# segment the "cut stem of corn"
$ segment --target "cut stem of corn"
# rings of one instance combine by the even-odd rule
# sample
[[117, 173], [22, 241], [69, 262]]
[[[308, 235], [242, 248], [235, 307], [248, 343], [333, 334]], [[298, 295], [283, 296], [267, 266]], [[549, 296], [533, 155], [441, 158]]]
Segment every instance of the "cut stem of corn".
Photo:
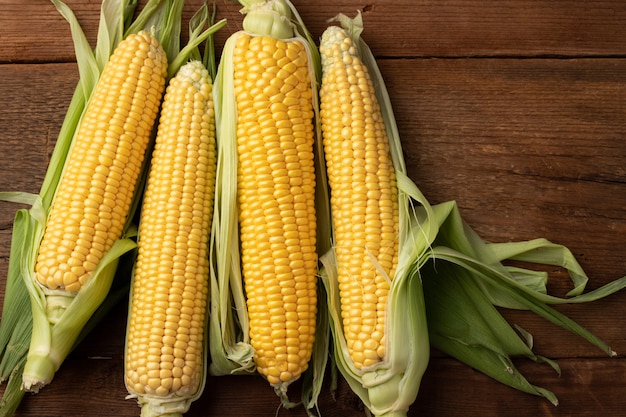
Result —
[[142, 416], [182, 415], [201, 393], [204, 385], [206, 348], [204, 332], [208, 311], [208, 291], [209, 281], [208, 244], [213, 206], [216, 162], [215, 123], [211, 80], [207, 70], [200, 61], [191, 61], [183, 66], [169, 84], [165, 95], [140, 218], [137, 261], [133, 281], [126, 341], [125, 368], [125, 382], [130, 396], [136, 398], [142, 409]]

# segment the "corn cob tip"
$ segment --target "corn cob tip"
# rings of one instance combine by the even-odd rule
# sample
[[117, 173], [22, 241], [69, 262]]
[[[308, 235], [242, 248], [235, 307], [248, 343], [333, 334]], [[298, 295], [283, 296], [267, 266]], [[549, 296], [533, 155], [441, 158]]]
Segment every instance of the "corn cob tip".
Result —
[[202, 62], [195, 60], [194, 61], [190, 61], [181, 67], [176, 75], [180, 82], [185, 83], [189, 83], [193, 88], [200, 91], [210, 78], [208, 71]]
[[349, 50], [354, 47], [352, 40], [344, 29], [338, 26], [329, 26], [322, 34], [320, 41], [320, 45], [319, 49], [321, 57], [323, 61], [323, 68], [330, 68], [334, 62], [333, 54], [331, 48], [333, 46], [339, 46], [342, 52], [347, 52], [351, 55], [356, 55], [356, 50]]

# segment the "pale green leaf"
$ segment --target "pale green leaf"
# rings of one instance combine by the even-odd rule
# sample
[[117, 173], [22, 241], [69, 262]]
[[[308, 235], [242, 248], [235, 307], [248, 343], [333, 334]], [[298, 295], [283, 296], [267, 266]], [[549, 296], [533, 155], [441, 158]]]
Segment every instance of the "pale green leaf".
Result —
[[0, 192], [0, 201], [12, 202], [17, 203], [29, 205], [33, 205], [39, 199], [39, 195], [25, 192]]
[[115, 48], [123, 38], [125, 27], [134, 12], [137, 5], [137, 0], [128, 0], [116, 1], [102, 0], [96, 47], [95, 50], [95, 56], [100, 72], [103, 70]]
[[[79, 81], [82, 85], [83, 93], [91, 92], [99, 79], [100, 71], [93, 51], [73, 11], [65, 3], [60, 0], [50, 0], [54, 5], [62, 16], [67, 20], [70, 25], [78, 66], [80, 76]], [[84, 97], [88, 100], [89, 96]]]
[[[27, 352], [32, 329], [32, 319], [29, 295], [21, 275], [20, 261], [26, 248], [32, 245], [26, 232], [29, 220], [28, 212], [22, 209], [17, 212], [14, 220], [10, 254], [4, 301], [0, 323], [0, 381], [8, 380], [16, 366], [23, 361]], [[7, 387], [7, 391], [11, 389]]]
[[535, 239], [530, 241], [520, 242], [512, 242], [493, 244], [489, 245], [491, 249], [500, 260], [513, 260], [544, 265], [550, 265], [565, 268], [568, 272], [574, 284], [574, 288], [566, 295], [571, 296], [578, 295], [583, 292], [588, 281], [588, 278], [585, 272], [569, 249], [561, 245], [555, 244], [545, 239]]
[[199, 34], [190, 38], [188, 44], [175, 56], [168, 69], [169, 75], [170, 77], [174, 76], [180, 67], [195, 53], [197, 53], [197, 47], [203, 42], [211, 37], [216, 32], [220, 29], [225, 26], [227, 20], [223, 19], [221, 20]]

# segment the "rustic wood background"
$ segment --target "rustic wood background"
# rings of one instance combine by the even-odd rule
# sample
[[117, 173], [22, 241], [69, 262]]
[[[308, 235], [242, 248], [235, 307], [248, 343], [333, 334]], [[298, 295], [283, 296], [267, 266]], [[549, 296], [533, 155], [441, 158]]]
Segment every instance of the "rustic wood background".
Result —
[[[432, 203], [456, 200], [465, 219], [487, 240], [503, 242], [545, 237], [570, 247], [590, 276], [589, 290], [626, 275], [626, 3], [621, 0], [382, 0], [294, 1], [314, 36], [319, 37], [330, 16], [362, 10], [366, 29], [364, 35], [377, 57], [390, 91], [411, 176]], [[0, 189], [38, 192], [57, 134], [78, 77], [68, 25], [47, 0], [0, 0]], [[505, 316], [534, 334], [537, 353], [556, 359], [563, 369], [560, 378], [550, 368], [519, 361], [519, 366], [531, 382], [555, 391], [561, 403], [557, 408], [543, 399], [515, 391], [435, 351], [410, 416], [622, 416], [626, 407], [626, 357], [609, 358], [580, 339], [527, 313], [504, 311]], [[18, 412], [18, 416], [139, 416], [135, 400], [127, 400], [122, 378], [122, 358], [126, 305], [121, 305], [69, 356], [53, 383], [36, 396], [27, 396]], [[282, 410], [272, 391], [260, 377], [210, 377], [203, 397], [193, 405], [187, 416], [306, 416], [304, 409]], [[620, 354], [626, 354], [626, 292], [590, 304], [559, 308], [608, 342]], [[333, 396], [327, 387], [319, 406], [323, 416], [362, 416], [365, 412], [343, 382]], [[0, 202], [0, 288], [4, 288], [13, 215], [18, 205]], [[95, 41], [100, 0], [67, 0], [82, 24], [90, 41]], [[242, 25], [238, 5], [229, 0], [217, 0], [219, 16], [228, 18], [228, 25], [218, 34], [217, 45]], [[563, 295], [570, 283], [557, 272], [549, 288]], [[188, 0], [185, 10], [186, 19], [201, 5], [201, 0]]]

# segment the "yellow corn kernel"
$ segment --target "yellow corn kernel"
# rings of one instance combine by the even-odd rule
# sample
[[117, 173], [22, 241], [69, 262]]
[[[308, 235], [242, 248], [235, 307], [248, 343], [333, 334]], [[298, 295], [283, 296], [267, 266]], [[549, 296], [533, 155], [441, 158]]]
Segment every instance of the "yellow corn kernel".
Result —
[[129, 211], [163, 93], [167, 68], [167, 57], [157, 39], [145, 32], [129, 36], [119, 44], [106, 65], [91, 98], [69, 154], [65, 169], [54, 199], [38, 255], [35, 270], [38, 283], [50, 289], [63, 289], [69, 292], [78, 292], [96, 268], [103, 256], [121, 236]]
[[316, 315], [316, 220], [314, 196], [315, 182], [313, 147], [314, 141], [312, 88], [306, 49], [300, 41], [284, 41], [265, 36], [252, 36], [246, 33], [240, 33], [233, 51], [234, 87], [237, 106], [238, 188], [239, 219], [242, 256], [242, 267], [250, 324], [250, 336], [258, 371], [274, 386], [291, 382], [307, 369], [313, 346]]
[[388, 293], [398, 260], [398, 226], [399, 218], [397, 189], [394, 169], [383, 119], [369, 74], [357, 54], [351, 38], [342, 30], [337, 27], [326, 30], [320, 44], [323, 73], [320, 94], [321, 105], [320, 109], [323, 143], [331, 195], [331, 206], [344, 332], [350, 355], [357, 368], [368, 367], [382, 360], [385, 354], [385, 322]]
[[213, 212], [216, 164], [215, 121], [211, 80], [208, 72], [198, 60], [184, 65], [170, 82], [165, 95], [142, 208], [138, 244], [138, 253], [133, 284], [126, 343], [125, 382], [129, 393], [139, 396], [166, 398], [191, 398], [198, 392], [202, 384], [204, 349], [204, 329], [207, 315], [209, 267], [208, 260], [208, 242]]

